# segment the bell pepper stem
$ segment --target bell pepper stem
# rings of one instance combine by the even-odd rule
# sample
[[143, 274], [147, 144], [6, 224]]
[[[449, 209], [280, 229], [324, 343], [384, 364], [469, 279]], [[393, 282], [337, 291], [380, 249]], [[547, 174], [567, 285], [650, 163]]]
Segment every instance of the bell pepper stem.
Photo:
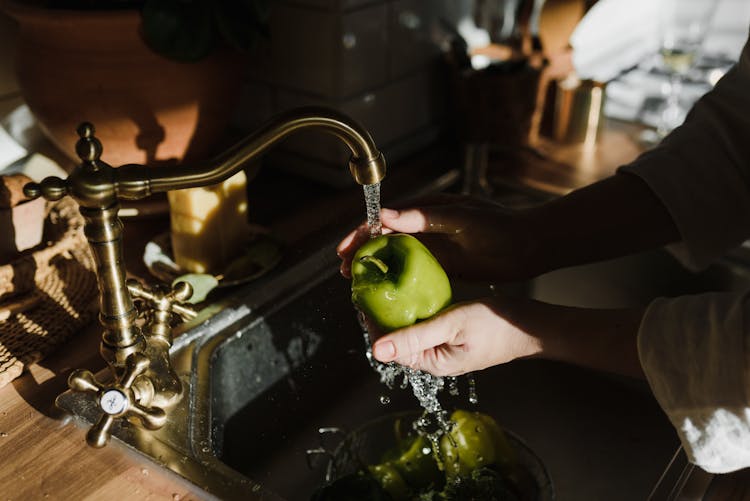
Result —
[[370, 255], [360, 257], [360, 263], [373, 265], [379, 269], [383, 274], [387, 273], [388, 269], [389, 269], [386, 263], [376, 257]]

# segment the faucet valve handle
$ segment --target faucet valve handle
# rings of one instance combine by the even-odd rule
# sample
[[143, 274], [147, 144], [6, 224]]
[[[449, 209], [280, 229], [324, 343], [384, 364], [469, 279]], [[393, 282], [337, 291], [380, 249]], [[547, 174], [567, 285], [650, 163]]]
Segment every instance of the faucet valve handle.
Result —
[[56, 201], [61, 199], [69, 193], [68, 181], [54, 176], [49, 176], [38, 183], [34, 182], [28, 183], [23, 187], [23, 191], [26, 197], [33, 199], [39, 198], [40, 196], [50, 201]]
[[[77, 154], [81, 160], [83, 166], [90, 171], [95, 171], [99, 170], [100, 157], [103, 151], [102, 143], [94, 136], [95, 130], [94, 125], [88, 122], [82, 122], [76, 130], [80, 138], [77, 142], [75, 148]], [[58, 201], [70, 192], [68, 181], [55, 176], [51, 176], [44, 179], [39, 183], [32, 182], [25, 185], [23, 189], [25, 196], [31, 199], [35, 199], [41, 196], [50, 201]]]
[[87, 443], [93, 447], [99, 448], [105, 446], [109, 439], [111, 428], [116, 418], [138, 418], [146, 429], [153, 430], [161, 428], [166, 422], [167, 418], [165, 411], [157, 407], [147, 407], [140, 404], [132, 387], [135, 379], [143, 374], [148, 368], [150, 363], [147, 357], [137, 352], [128, 356], [125, 363], [125, 368], [120, 379], [110, 386], [99, 383], [90, 371], [80, 369], [72, 372], [68, 380], [68, 384], [71, 390], [92, 393], [96, 394], [98, 406], [103, 413], [100, 419], [89, 431], [86, 436]]
[[193, 295], [193, 287], [188, 282], [177, 282], [170, 290], [166, 287], [158, 285], [150, 289], [141, 284], [137, 279], [128, 279], [126, 283], [129, 291], [133, 297], [144, 299], [151, 307], [158, 311], [169, 312], [179, 315], [184, 320], [188, 320], [197, 316], [195, 309], [184, 303]]

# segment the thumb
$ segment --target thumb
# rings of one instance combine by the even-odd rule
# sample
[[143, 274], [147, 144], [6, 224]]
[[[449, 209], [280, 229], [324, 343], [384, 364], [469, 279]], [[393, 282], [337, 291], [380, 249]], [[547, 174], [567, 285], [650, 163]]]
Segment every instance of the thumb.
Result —
[[461, 222], [455, 214], [455, 210], [448, 206], [437, 206], [433, 207], [422, 207], [398, 210], [390, 209], [381, 209], [381, 220], [384, 226], [396, 232], [409, 233], [456, 233], [460, 228]]
[[404, 363], [413, 363], [420, 358], [423, 352], [446, 343], [455, 337], [450, 322], [442, 315], [438, 315], [432, 318], [409, 327], [394, 331], [378, 339], [373, 345], [373, 356], [381, 362], [385, 363], [397, 360]]

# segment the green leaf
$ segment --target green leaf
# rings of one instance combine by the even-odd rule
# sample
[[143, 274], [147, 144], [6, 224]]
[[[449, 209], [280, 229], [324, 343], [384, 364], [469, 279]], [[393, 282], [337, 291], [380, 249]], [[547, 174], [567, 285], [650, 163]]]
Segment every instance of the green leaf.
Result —
[[214, 17], [217, 29], [221, 36], [230, 46], [240, 50], [246, 50], [253, 47], [259, 34], [267, 35], [267, 26], [270, 8], [267, 0], [246, 0], [242, 1], [232, 0], [217, 0], [214, 4]]
[[177, 61], [188, 62], [199, 60], [209, 54], [215, 46], [217, 34], [212, 19], [210, 2], [182, 0], [146, 0], [142, 10], [143, 27], [142, 27], [144, 40], [154, 51], [163, 56]]

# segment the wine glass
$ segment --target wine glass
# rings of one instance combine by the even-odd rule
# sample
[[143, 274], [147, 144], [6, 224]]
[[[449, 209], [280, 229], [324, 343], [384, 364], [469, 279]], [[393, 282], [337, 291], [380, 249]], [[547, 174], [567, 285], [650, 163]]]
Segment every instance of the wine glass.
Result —
[[662, 66], [669, 76], [668, 92], [659, 116], [657, 132], [660, 137], [664, 137], [672, 130], [681, 124], [687, 112], [680, 103], [680, 96], [684, 79], [696, 61], [717, 4], [719, 0], [660, 0], [658, 25], [659, 33], [659, 52]]

